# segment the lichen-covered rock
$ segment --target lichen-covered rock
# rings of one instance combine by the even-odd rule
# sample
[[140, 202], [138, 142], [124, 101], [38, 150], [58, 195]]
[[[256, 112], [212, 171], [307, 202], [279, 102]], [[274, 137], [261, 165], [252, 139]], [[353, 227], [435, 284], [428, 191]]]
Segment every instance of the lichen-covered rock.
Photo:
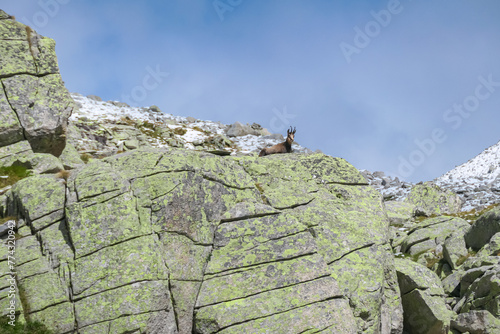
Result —
[[401, 242], [401, 252], [409, 254], [418, 258], [427, 251], [431, 250], [435, 250], [438, 246], [442, 246], [450, 236], [463, 237], [470, 227], [470, 226], [464, 219], [445, 216], [441, 216], [439, 217], [427, 219], [408, 232], [407, 237]]
[[59, 157], [59, 159], [63, 165], [64, 169], [67, 170], [75, 169], [84, 165], [85, 164], [83, 160], [81, 159], [80, 155], [76, 149], [72, 144], [68, 143], [66, 143], [66, 145], [62, 153]]
[[460, 282], [463, 276], [464, 276], [464, 272], [461, 270], [456, 270], [442, 280], [442, 283], [444, 291], [448, 296], [459, 297], [460, 297]]
[[64, 169], [64, 168], [60, 160], [52, 154], [44, 153], [34, 153], [27, 141], [21, 141], [14, 144], [2, 147], [0, 147], [0, 166], [2, 167], [21, 166], [32, 171], [37, 174], [54, 173]]
[[17, 160], [15, 164], [19, 165], [31, 170], [35, 173], [39, 174], [56, 173], [64, 169], [63, 165], [59, 159], [53, 155], [48, 153], [33, 153]]
[[[392, 262], [392, 257], [386, 247], [388, 240], [388, 222], [381, 201], [380, 195], [370, 187], [366, 187], [366, 180], [344, 160], [332, 158], [319, 154], [305, 155], [297, 165], [292, 154], [271, 156], [264, 159], [241, 159], [241, 163], [257, 181], [274, 179], [274, 182], [258, 183], [259, 189], [268, 203], [282, 210], [292, 208], [295, 215], [308, 225], [313, 232], [319, 252], [326, 260], [334, 278], [339, 282], [339, 287], [349, 297], [358, 326], [359, 331], [367, 333], [377, 332], [380, 326], [396, 333], [402, 325], [402, 313], [394, 268]], [[312, 194], [311, 200], [304, 203], [295, 199], [294, 186], [297, 179], [304, 179]], [[281, 202], [289, 193], [291, 201], [287, 203]], [[284, 180], [282, 188], [277, 189], [280, 179]], [[351, 279], [359, 276], [359, 281]], [[304, 192], [303, 187], [298, 191]]]
[[399, 286], [402, 296], [416, 289], [426, 290], [429, 294], [443, 296], [444, 292], [441, 281], [437, 275], [426, 267], [420, 264], [407, 259], [395, 258], [395, 266], [398, 278]]
[[451, 312], [446, 308], [444, 297], [444, 292], [441, 281], [437, 275], [426, 267], [412, 261], [405, 259], [395, 259], [397, 275], [402, 298], [404, 314], [404, 329], [409, 333], [447, 333], [449, 326], [451, 316]]
[[478, 250], [488, 243], [493, 236], [500, 231], [500, 206], [498, 206], [483, 214], [472, 226], [468, 232], [465, 236], [465, 240], [468, 247], [471, 247]]
[[458, 195], [450, 191], [445, 191], [435, 184], [431, 182], [426, 182], [424, 183], [415, 185], [411, 190], [406, 200], [407, 202], [416, 206], [419, 213], [425, 216], [440, 215], [453, 214], [460, 212], [462, 205], [462, 201]]
[[21, 159], [27, 159], [34, 154], [28, 141], [24, 140], [11, 145], [0, 147], [0, 166], [5, 167], [9, 167], [11, 166]]
[[495, 234], [494, 234], [486, 245], [485, 245], [477, 252], [476, 256], [479, 257], [496, 256], [500, 256], [500, 232]]
[[450, 321], [452, 314], [452, 312], [448, 310], [442, 296], [434, 296], [429, 294], [425, 291], [419, 289], [415, 289], [402, 297], [404, 314], [405, 314], [404, 324], [404, 328], [407, 333], [424, 334], [447, 334], [450, 327]]
[[0, 20], [0, 46], [2, 50], [0, 58], [0, 146], [8, 146], [24, 140], [28, 141], [34, 152], [43, 153], [49, 153], [59, 156], [64, 148], [67, 123], [73, 107], [73, 101], [65, 87], [60, 76], [55, 53], [55, 42], [51, 39], [40, 36], [30, 28], [16, 21], [11, 17]]
[[464, 237], [465, 232], [461, 232], [455, 233], [446, 239], [443, 245], [443, 255], [445, 259], [452, 269], [452, 270], [456, 270], [460, 264], [459, 262], [463, 259], [468, 255], [468, 251]]
[[500, 317], [500, 267], [498, 264], [494, 266], [483, 267], [472, 269], [465, 273], [461, 281], [461, 294], [463, 297], [457, 309], [462, 313], [468, 312], [472, 310], [486, 310], [493, 314], [496, 318]]
[[0, 145], [6, 146], [20, 142], [24, 140], [23, 130], [16, 114], [12, 109], [8, 101], [3, 88], [0, 91]]
[[94, 160], [72, 171], [66, 181], [51, 175], [37, 175], [18, 182], [8, 194], [9, 213], [25, 220], [19, 224], [19, 289], [23, 308], [17, 311], [32, 319], [40, 320], [57, 333], [76, 331], [83, 333], [121, 332], [208, 333], [402, 333], [403, 315], [396, 273], [388, 237], [389, 224], [379, 194], [369, 186], [357, 170], [345, 161], [320, 154], [303, 155], [293, 154], [266, 157], [222, 157], [207, 153], [174, 149], [139, 149], [100, 160]]
[[402, 201], [388, 201], [384, 203], [387, 213], [391, 225], [402, 225], [409, 222], [414, 219], [415, 213], [415, 205]]
[[459, 314], [456, 318], [451, 321], [451, 328], [463, 333], [467, 332], [471, 334], [493, 334], [500, 333], [500, 320], [496, 318], [489, 312], [484, 310], [482, 311], [472, 311], [465, 313]]
[[10, 202], [12, 203], [7, 214], [12, 216], [16, 214], [21, 214], [34, 232], [45, 228], [49, 225], [63, 219], [64, 215], [65, 196], [66, 188], [64, 184], [58, 180], [52, 175], [36, 175], [19, 181], [14, 185], [10, 195]]

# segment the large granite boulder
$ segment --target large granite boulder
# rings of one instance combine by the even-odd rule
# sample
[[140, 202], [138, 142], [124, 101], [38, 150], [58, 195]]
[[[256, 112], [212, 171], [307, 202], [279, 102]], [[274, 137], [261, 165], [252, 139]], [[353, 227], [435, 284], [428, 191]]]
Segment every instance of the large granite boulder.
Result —
[[29, 27], [24, 25], [0, 10], [0, 48], [2, 52], [0, 56], [0, 147], [6, 146], [27, 140], [35, 153], [50, 153], [58, 157], [64, 149], [67, 123], [73, 107], [73, 101], [65, 87], [59, 72], [55, 50], [55, 40], [41, 36]]
[[[101, 160], [93, 160], [86, 165], [72, 171], [67, 181], [54, 175], [36, 175], [20, 181], [7, 193], [6, 214], [18, 217], [17, 266], [19, 292], [17, 313], [30, 319], [43, 321], [53, 332], [105, 333], [142, 332], [163, 333], [402, 333], [403, 315], [394, 261], [388, 242], [389, 226], [379, 194], [368, 185], [358, 171], [344, 160], [317, 154], [308, 155], [290, 154], [265, 157], [224, 157], [193, 151], [170, 149], [140, 149]], [[0, 266], [7, 265], [2, 252]]]
[[494, 317], [490, 312], [482, 310], [484, 311], [473, 311], [466, 313], [459, 314], [457, 318], [451, 321], [451, 327], [460, 333], [481, 334], [495, 334], [500, 333], [500, 320]]
[[452, 214], [460, 212], [463, 202], [459, 196], [451, 191], [442, 189], [432, 182], [427, 182], [415, 185], [411, 190], [405, 202], [415, 205], [417, 213], [423, 216], [430, 216]]
[[404, 329], [407, 333], [424, 334], [444, 334], [448, 333], [452, 312], [447, 309], [444, 297], [444, 290], [442, 286], [441, 281], [437, 275], [426, 267], [407, 259], [395, 259], [396, 268], [402, 299], [404, 314]]
[[396, 226], [403, 225], [412, 221], [415, 217], [415, 211], [416, 207], [413, 204], [402, 201], [387, 201], [384, 202], [388, 217], [391, 225]]
[[465, 236], [465, 240], [468, 247], [478, 250], [485, 246], [496, 233], [500, 232], [500, 206], [498, 206], [485, 213], [473, 224], [471, 228]]

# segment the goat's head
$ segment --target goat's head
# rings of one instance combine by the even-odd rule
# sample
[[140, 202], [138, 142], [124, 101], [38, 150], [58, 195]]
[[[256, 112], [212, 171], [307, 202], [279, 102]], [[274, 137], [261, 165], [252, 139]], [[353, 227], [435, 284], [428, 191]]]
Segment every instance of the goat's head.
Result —
[[291, 144], [294, 140], [294, 136], [296, 131], [296, 128], [289, 127], [291, 128], [287, 130], [287, 142], [288, 140]]

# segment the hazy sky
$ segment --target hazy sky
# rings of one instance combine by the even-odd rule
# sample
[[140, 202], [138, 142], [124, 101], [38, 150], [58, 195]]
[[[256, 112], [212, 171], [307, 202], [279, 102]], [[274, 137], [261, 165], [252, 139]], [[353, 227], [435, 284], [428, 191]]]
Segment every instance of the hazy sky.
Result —
[[0, 8], [45, 36], [54, 38], [62, 76], [70, 91], [101, 96], [105, 100], [121, 100], [137, 106], [158, 105], [164, 112], [230, 124], [236, 121], [260, 124], [274, 132], [286, 133], [285, 128], [292, 125], [297, 127], [296, 139], [301, 145], [346, 159], [356, 167], [402, 176], [411, 181], [430, 180], [466, 161], [500, 140], [500, 0], [414, 0], [389, 1], [335, 0], [180, 0], [158, 1], [102, 0], [0, 0]]

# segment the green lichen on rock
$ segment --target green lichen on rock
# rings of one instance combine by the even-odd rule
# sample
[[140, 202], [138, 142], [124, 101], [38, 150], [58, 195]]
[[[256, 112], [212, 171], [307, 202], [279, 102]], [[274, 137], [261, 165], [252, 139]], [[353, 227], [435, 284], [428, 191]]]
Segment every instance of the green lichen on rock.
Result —
[[202, 282], [200, 281], [185, 281], [170, 279], [170, 289], [175, 306], [175, 311], [177, 323], [177, 329], [179, 334], [191, 334], [193, 331], [194, 308]]
[[211, 254], [212, 246], [207, 246], [195, 244], [192, 240], [185, 236], [174, 233], [167, 233], [160, 233], [160, 242], [162, 246], [162, 253], [166, 263], [170, 271], [170, 278], [175, 280], [196, 281], [202, 282], [205, 267]]
[[[229, 221], [229, 222], [222, 221], [215, 232], [214, 247], [225, 247], [233, 240], [251, 238], [253, 242], [262, 244], [271, 240], [276, 240], [308, 230], [308, 226], [301, 223], [293, 213], [286, 212], [278, 215], [277, 212], [272, 212], [272, 214], [254, 218], [250, 216], [244, 217], [240, 220]], [[266, 205], [262, 207], [268, 208]]]
[[136, 208], [137, 202], [131, 193], [127, 192], [100, 203], [88, 206], [84, 203], [76, 203], [69, 205], [66, 209], [66, 216], [77, 258], [91, 253], [110, 245], [151, 233], [151, 226], [140, 223], [138, 214]]
[[143, 281], [121, 287], [114, 289], [104, 291], [98, 294], [89, 296], [75, 302], [76, 319], [80, 327], [88, 326], [97, 323], [117, 319], [125, 314], [130, 315], [139, 315], [144, 313], [165, 310], [173, 313], [173, 308], [168, 290], [168, 282], [164, 281]]
[[415, 211], [415, 205], [406, 202], [398, 201], [388, 201], [384, 203], [390, 223], [394, 226], [400, 226], [406, 223], [410, 222], [414, 219]]
[[[12, 200], [17, 204], [17, 210], [23, 214], [29, 224], [45, 216], [55, 212], [61, 212], [59, 219], [62, 218], [62, 211], [64, 207], [65, 199], [65, 186], [52, 175], [36, 175], [38, 176], [29, 177], [19, 181], [13, 186], [12, 193]], [[47, 201], [48, 197], [51, 200]], [[44, 226], [37, 226], [40, 228]]]
[[426, 183], [416, 185], [411, 189], [410, 193], [406, 199], [407, 202], [416, 206], [418, 211], [421, 215], [428, 216], [438, 215], [455, 214], [459, 212], [462, 206], [462, 201], [459, 196], [451, 191], [445, 191], [435, 184], [431, 182], [424, 182]]
[[[267, 317], [256, 319], [255, 321], [247, 322], [221, 330], [219, 333], [223, 334], [256, 333], [285, 333], [296, 334], [308, 332], [310, 333], [319, 332], [323, 332], [353, 334], [357, 332], [347, 300], [343, 299], [334, 299], [323, 302], [316, 303], [282, 313], [275, 314]], [[210, 333], [210, 331], [205, 331], [203, 327], [199, 327], [200, 333]]]
[[54, 74], [38, 77], [27, 74], [20, 74], [15, 76], [2, 79], [2, 83], [7, 97], [11, 106], [15, 111], [24, 130], [26, 138], [35, 152], [44, 153], [51, 153], [59, 157], [65, 146], [65, 137], [67, 122], [73, 107], [73, 101], [69, 95], [59, 74]]
[[84, 165], [84, 161], [80, 158], [80, 155], [76, 149], [72, 144], [68, 143], [66, 143], [66, 145], [59, 158], [64, 167], [65, 170], [68, 170], [75, 169]]
[[[349, 298], [357, 324], [358, 330], [364, 333], [378, 333], [379, 325], [390, 330], [399, 330], [402, 326], [402, 313], [400, 296], [397, 290], [396, 275], [392, 258], [384, 245], [373, 245], [349, 253], [329, 266], [332, 277], [336, 279], [342, 292]], [[387, 312], [379, 312], [384, 308]]]
[[50, 172], [55, 169], [64, 169], [59, 161], [37, 155], [32, 153], [49, 153], [59, 157], [65, 146], [68, 120], [73, 108], [73, 101], [65, 87], [60, 75], [55, 52], [55, 40], [41, 36], [29, 27], [16, 21], [14, 17], [9, 16], [3, 12], [5, 17], [0, 20], [0, 47], [2, 51], [0, 58], [0, 108], [2, 112], [0, 116], [0, 147], [15, 146], [7, 151], [19, 150], [17, 143], [29, 141], [29, 150], [23, 150], [21, 155], [4, 156], [0, 151], [0, 166], [10, 166], [17, 163], [41, 173]]
[[444, 244], [445, 240], [453, 234], [463, 236], [470, 227], [466, 221], [460, 218], [456, 218], [449, 216], [439, 216], [441, 217], [430, 218], [423, 221], [413, 229], [409, 231], [408, 236], [403, 241], [401, 245], [401, 251], [417, 257], [429, 250], [433, 250], [439, 245]]
[[406, 332], [419, 334], [430, 333], [447, 333], [450, 327], [450, 323], [452, 312], [447, 309], [443, 297], [429, 294], [425, 291], [419, 289], [415, 289], [402, 297], [403, 304], [403, 308], [405, 312], [404, 327]]
[[311, 193], [318, 190], [317, 185], [312, 176], [302, 163], [296, 161], [292, 163], [289, 156], [282, 154], [280, 155], [274, 155], [261, 159], [253, 157], [240, 158], [238, 161], [253, 178], [258, 185], [262, 195], [266, 197], [272, 207], [279, 208], [288, 208], [307, 203], [314, 197]]
[[370, 187], [361, 186], [329, 185], [330, 192], [321, 200], [314, 201], [310, 205], [300, 208], [304, 213], [313, 215], [309, 221], [316, 221], [319, 225], [312, 227], [316, 234], [320, 251], [330, 263], [340, 258], [351, 251], [375, 244], [385, 244], [388, 240], [388, 220], [382, 205], [380, 194]]
[[109, 289], [111, 289], [141, 281], [147, 281], [164, 280], [168, 279], [168, 270], [163, 261], [161, 254], [158, 253], [159, 244], [155, 236], [151, 235], [140, 237], [126, 242], [104, 248], [87, 256], [75, 260], [74, 267], [71, 274], [73, 294], [76, 298], [81, 298]]
[[[33, 75], [37, 73], [35, 64], [32, 56], [30, 52], [30, 46], [27, 40], [0, 40], [0, 46], [5, 53], [2, 53], [0, 68], [0, 75], [5, 76], [9, 76], [18, 73], [29, 73]], [[0, 34], [7, 29], [6, 24], [0, 23]], [[13, 24], [9, 24], [13, 29], [21, 28], [18, 23]], [[22, 30], [26, 36], [25, 28]]]
[[3, 87], [0, 81], [0, 110], [2, 111], [0, 114], [0, 142], [3, 146], [7, 146], [21, 141], [24, 139], [22, 128], [18, 118], [16, 114], [12, 109], [6, 96]]
[[26, 41], [27, 37], [26, 26], [23, 24], [14, 20], [13, 18], [6, 13], [2, 11], [4, 17], [0, 23], [0, 40], [22, 40]]
[[407, 259], [395, 259], [397, 275], [402, 298], [404, 313], [404, 327], [405, 331], [413, 333], [446, 333], [449, 329], [452, 312], [447, 309], [444, 298], [444, 290], [440, 278], [432, 271], [424, 266]]
[[340, 158], [337, 158], [322, 154], [312, 154], [306, 156], [301, 159], [301, 162], [311, 174], [317, 183], [324, 184], [336, 184], [334, 183], [350, 185], [367, 185], [366, 179], [362, 175], [361, 173], [344, 159]]
[[485, 310], [481, 310], [477, 311], [473, 311], [459, 314], [456, 319], [451, 320], [451, 328], [462, 333], [477, 333], [492, 334], [500, 332], [500, 320], [496, 318], [489, 312]]
[[403, 295], [415, 289], [422, 289], [433, 295], [444, 295], [444, 292], [441, 281], [435, 273], [426, 267], [422, 265], [407, 259], [395, 258], [395, 267], [397, 272], [401, 294]]
[[54, 40], [39, 35], [29, 27], [10, 17], [0, 21], [0, 47], [2, 51], [0, 59], [0, 105], [2, 112], [0, 119], [0, 146], [6, 146], [27, 139], [36, 153], [51, 153], [58, 156], [64, 148], [67, 123], [73, 107], [73, 102], [60, 77], [55, 50], [55, 44]]
[[254, 266], [245, 270], [237, 270], [232, 272], [228, 272], [220, 276], [208, 275], [203, 282], [197, 302], [197, 307], [202, 307], [208, 305], [237, 299], [263, 292], [284, 287], [311, 280], [315, 278], [324, 276], [329, 274], [326, 264], [321, 256], [315, 254], [313, 255], [273, 263]]
[[24, 140], [11, 145], [0, 147], [0, 166], [5, 167], [9, 167], [13, 166], [18, 159], [29, 155], [34, 154], [28, 141]]
[[473, 249], [478, 250], [488, 243], [493, 236], [500, 231], [500, 206], [498, 206], [485, 213], [471, 226], [470, 230], [466, 233], [465, 238], [466, 243], [468, 247], [472, 247]]
[[57, 273], [53, 271], [25, 278], [19, 282], [19, 288], [21, 292], [21, 298], [23, 299], [23, 303], [27, 306], [24, 310], [25, 312], [30, 313], [42, 310], [50, 306], [60, 304], [60, 303], [69, 301], [67, 287], [63, 285]]
[[[334, 279], [333, 280], [330, 276], [281, 289], [273, 290], [244, 298], [208, 306], [197, 311], [196, 319], [199, 323], [203, 323], [205, 319], [209, 319], [217, 324], [217, 328], [225, 328], [253, 319], [257, 319], [320, 302], [337, 297], [342, 297]], [[215, 314], [215, 319], [211, 316]]]
[[53, 333], [63, 333], [70, 332], [74, 329], [75, 321], [74, 311], [72, 303], [68, 302], [66, 302], [59, 304], [46, 308], [40, 311], [30, 314], [29, 317], [32, 321], [38, 321], [44, 324], [45, 327], [49, 329]]
[[260, 243], [252, 238], [242, 238], [234, 239], [227, 245], [220, 249], [215, 249], [212, 253], [211, 259], [205, 271], [210, 274], [214, 274], [232, 269], [243, 268], [260, 264], [265, 263], [278, 261], [314, 253], [316, 250], [316, 246], [314, 239], [309, 231], [278, 239]]
[[[15, 214], [26, 220], [29, 229], [20, 241], [26, 245], [20, 255], [24, 262], [21, 269], [27, 314], [35, 314], [40, 319], [68, 306], [72, 309], [59, 318], [62, 328], [47, 320], [51, 328], [77, 331], [81, 333], [122, 332], [168, 327], [171, 332], [190, 333], [194, 330], [203, 333], [235, 333], [247, 332], [256, 333], [373, 332], [374, 327], [396, 332], [402, 322], [395, 280], [396, 275], [387, 245], [389, 224], [379, 194], [364, 183], [359, 173], [345, 161], [320, 155], [286, 155], [261, 159], [254, 157], [224, 157], [179, 149], [138, 149], [107, 158], [93, 161], [72, 171], [66, 182], [52, 176], [35, 176], [17, 184], [11, 193], [16, 203]], [[57, 288], [48, 289], [34, 278], [43, 279]], [[52, 296], [42, 303], [42, 292], [48, 291]], [[34, 189], [45, 188], [36, 196]], [[41, 204], [42, 196], [47, 203]]]

